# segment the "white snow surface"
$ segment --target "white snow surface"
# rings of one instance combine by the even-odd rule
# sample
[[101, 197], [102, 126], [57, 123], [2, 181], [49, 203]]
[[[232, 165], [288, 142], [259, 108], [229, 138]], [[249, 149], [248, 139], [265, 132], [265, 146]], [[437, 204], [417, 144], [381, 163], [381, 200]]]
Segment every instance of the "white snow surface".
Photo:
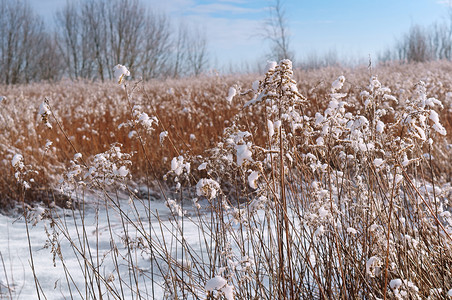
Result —
[[[45, 210], [41, 207], [36, 207], [33, 213], [33, 217], [36, 221], [35, 225], [28, 223], [31, 248], [36, 275], [40, 285], [47, 299], [71, 299], [71, 291], [75, 300], [80, 298], [76, 286], [85, 298], [85, 277], [83, 273], [83, 260], [76, 256], [68, 240], [61, 235], [57, 235], [61, 246], [61, 253], [64, 258], [65, 266], [71, 274], [73, 282], [67, 280], [61, 261], [57, 255], [53, 261], [53, 255], [50, 248], [45, 247], [53, 232], [48, 219], [43, 218]], [[9, 300], [9, 292], [5, 286], [10, 286], [13, 299], [38, 299], [33, 274], [30, 265], [30, 256], [25, 223], [22, 216], [10, 216], [0, 214], [0, 253], [6, 268], [0, 267], [0, 299], [5, 296]], [[108, 210], [110, 225], [112, 232], [110, 236], [107, 220], [107, 211], [104, 203], [96, 201], [87, 197], [83, 220], [85, 225], [87, 239], [90, 245], [94, 263], [99, 256], [101, 263], [100, 272], [105, 278], [109, 277], [113, 280], [111, 284], [120, 295], [118, 277], [111, 253], [111, 243], [115, 243], [120, 255], [127, 255], [127, 248], [123, 242], [124, 228], [121, 219], [111, 206]], [[77, 240], [77, 230], [80, 235], [81, 212], [75, 211], [75, 219], [70, 210], [62, 209], [56, 209], [61, 223], [67, 225], [67, 232], [79, 247], [82, 240]], [[154, 265], [155, 283], [152, 287], [149, 279], [146, 288], [149, 295], [141, 295], [146, 299], [152, 299], [152, 288], [154, 295], [154, 299], [162, 299], [163, 295], [161, 275], [157, 273], [157, 269]], [[171, 230], [172, 226], [169, 220], [170, 212], [163, 201], [151, 201], [151, 209], [158, 213], [166, 230]], [[146, 278], [150, 279], [152, 261], [148, 255], [137, 252], [136, 263], [144, 272]], [[126, 197], [120, 201], [122, 208], [131, 220], [139, 219]], [[186, 221], [185, 226], [187, 240], [195, 240], [197, 236], [197, 227], [192, 223]], [[129, 268], [126, 261], [119, 263], [119, 271], [123, 280], [130, 275]], [[145, 216], [147, 210], [139, 201], [135, 200], [135, 205], [139, 214]], [[131, 295], [129, 289], [124, 288], [124, 299], [133, 299], [137, 295]], [[132, 237], [136, 235], [135, 229], [128, 225], [128, 234]], [[151, 225], [157, 233], [160, 229], [159, 222], [155, 222]], [[99, 248], [97, 257], [95, 248]], [[41, 292], [41, 300], [44, 298]], [[50, 233], [49, 237], [46, 232]]]

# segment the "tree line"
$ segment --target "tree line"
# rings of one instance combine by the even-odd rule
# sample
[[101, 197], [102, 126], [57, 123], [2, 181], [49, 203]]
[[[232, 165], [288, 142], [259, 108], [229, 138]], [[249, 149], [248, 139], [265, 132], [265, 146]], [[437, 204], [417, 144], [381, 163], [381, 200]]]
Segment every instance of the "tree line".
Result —
[[392, 61], [398, 61], [403, 63], [420, 62], [424, 62], [434, 60], [452, 60], [452, 12], [450, 13], [450, 21], [438, 22], [426, 27], [416, 24], [412, 25], [407, 32], [400, 37], [392, 48], [386, 50], [379, 55], [379, 61], [383, 62]]
[[42, 18], [35, 13], [27, 2], [22, 0], [0, 0], [0, 83], [7, 84], [26, 83], [43, 80], [52, 81], [67, 77], [71, 79], [105, 80], [113, 77], [112, 66], [121, 63], [134, 70], [134, 74], [145, 79], [164, 77], [178, 77], [188, 75], [199, 75], [208, 65], [207, 41], [205, 34], [198, 28], [182, 23], [174, 24], [166, 14], [148, 9], [138, 0], [81, 0], [67, 1], [65, 6], [55, 14], [55, 27], [51, 31], [45, 26]]

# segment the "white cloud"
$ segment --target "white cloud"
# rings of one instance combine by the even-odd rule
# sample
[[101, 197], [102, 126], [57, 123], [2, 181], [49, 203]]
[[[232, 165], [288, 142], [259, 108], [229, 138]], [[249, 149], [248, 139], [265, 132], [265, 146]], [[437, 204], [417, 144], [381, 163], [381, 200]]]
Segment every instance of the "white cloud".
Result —
[[229, 4], [213, 3], [211, 4], [207, 4], [197, 5], [189, 9], [190, 12], [202, 14], [223, 13], [243, 14], [254, 13], [258, 13], [262, 11], [258, 9], [247, 8], [236, 5]]
[[437, 3], [442, 5], [446, 5], [447, 6], [452, 7], [452, 1], [450, 0], [438, 0]]
[[232, 3], [239, 4], [244, 4], [248, 2], [244, 0], [218, 0], [218, 2]]

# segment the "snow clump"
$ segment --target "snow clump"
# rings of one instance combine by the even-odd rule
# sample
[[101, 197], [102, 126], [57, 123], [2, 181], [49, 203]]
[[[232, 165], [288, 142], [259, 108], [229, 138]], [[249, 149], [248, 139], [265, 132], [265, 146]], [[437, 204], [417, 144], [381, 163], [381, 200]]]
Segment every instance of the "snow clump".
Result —
[[400, 279], [395, 279], [391, 280], [389, 284], [390, 284], [390, 288], [394, 290], [399, 288], [402, 284], [402, 280]]
[[269, 71], [274, 71], [277, 65], [277, 62], [275, 61], [267, 61], [266, 70], [267, 68], [266, 73]]
[[211, 292], [217, 291], [221, 291], [224, 295], [224, 296], [227, 300], [231, 300], [235, 298], [234, 297], [233, 286], [227, 284], [227, 281], [221, 276], [217, 275], [209, 280], [208, 280], [205, 286], [206, 291]]
[[198, 166], [198, 170], [205, 170], [207, 166], [207, 163], [205, 162], [203, 163]]
[[167, 136], [168, 138], [168, 131], [164, 131], [162, 132], [161, 132], [159, 136], [161, 146], [162, 144], [163, 146], [163, 141], [164, 141]]
[[49, 105], [48, 105], [45, 100], [44, 102], [42, 102], [39, 108], [38, 114], [41, 116], [42, 121], [47, 128], [52, 129], [52, 125], [49, 122], [48, 118], [51, 113]]
[[237, 145], [235, 146], [237, 153], [237, 163], [239, 166], [243, 166], [242, 165], [245, 160], [252, 161], [252, 153], [249, 149], [248, 145], [247, 144], [243, 144], [241, 145]]
[[227, 98], [225, 99], [230, 103], [231, 103], [234, 96], [236, 96], [237, 92], [235, 88], [234, 87], [230, 87]]
[[249, 186], [253, 189], [257, 189], [256, 180], [258, 179], [259, 175], [260, 174], [256, 171], [253, 171], [248, 177]]
[[23, 161], [23, 156], [20, 154], [15, 154], [11, 162], [13, 167], [17, 169], [23, 169], [24, 166]]
[[376, 256], [371, 256], [366, 263], [366, 274], [370, 276], [371, 277], [375, 277], [379, 275], [381, 264], [381, 260]]
[[119, 83], [117, 84], [121, 84], [125, 76], [130, 76], [130, 71], [124, 66], [120, 64], [118, 64], [113, 68], [114, 72], [114, 74], [115, 80]]
[[216, 197], [217, 193], [220, 189], [220, 186], [218, 182], [212, 179], [203, 178], [197, 183], [196, 188], [197, 196], [203, 196], [210, 200]]
[[184, 159], [183, 156], [177, 156], [179, 157], [174, 157], [171, 162], [171, 170], [178, 176], [182, 174], [184, 169], [185, 169], [187, 173], [190, 173], [190, 163], [188, 162], [184, 163]]
[[342, 88], [345, 81], [345, 77], [342, 75], [338, 77], [332, 84], [332, 92], [334, 93], [336, 91], [341, 89]]

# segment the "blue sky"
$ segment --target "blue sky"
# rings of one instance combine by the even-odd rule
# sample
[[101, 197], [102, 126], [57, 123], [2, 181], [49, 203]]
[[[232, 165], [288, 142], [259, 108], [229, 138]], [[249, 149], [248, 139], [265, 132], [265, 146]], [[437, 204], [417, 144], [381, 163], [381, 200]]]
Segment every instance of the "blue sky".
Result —
[[[374, 58], [382, 51], [394, 44], [395, 40], [408, 30], [412, 24], [429, 25], [436, 21], [446, 21], [450, 15], [448, 1], [433, 0], [286, 0], [281, 0], [284, 6], [290, 32], [291, 48], [295, 53], [295, 57], [300, 59], [311, 53], [321, 55], [331, 50], [336, 51], [339, 56], [352, 60], [359, 58], [367, 59], [369, 54]], [[253, 65], [260, 61], [265, 64], [269, 46], [261, 37], [263, 23], [268, 16], [268, 7], [275, 1], [265, 0], [155, 0], [141, 0], [150, 9], [162, 10], [169, 14], [175, 24], [179, 20], [195, 24], [206, 32], [209, 46], [211, 65], [218, 68], [226, 68], [230, 65], [236, 66], [249, 64]], [[51, 24], [54, 12], [64, 6], [67, 0], [29, 0], [31, 5]]]

